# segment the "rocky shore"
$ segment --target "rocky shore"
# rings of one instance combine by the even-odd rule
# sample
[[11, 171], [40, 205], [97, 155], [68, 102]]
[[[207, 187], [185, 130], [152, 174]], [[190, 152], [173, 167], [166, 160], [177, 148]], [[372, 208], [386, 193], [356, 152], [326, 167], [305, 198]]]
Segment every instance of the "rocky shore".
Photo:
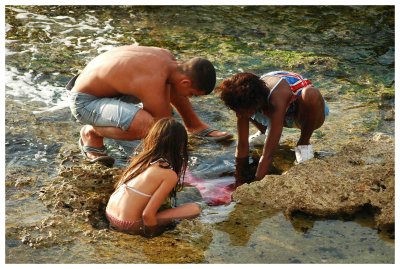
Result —
[[233, 199], [242, 204], [261, 204], [285, 212], [285, 216], [290, 219], [294, 214], [300, 212], [319, 217], [333, 218], [343, 216], [350, 216], [362, 210], [369, 210], [373, 216], [375, 228], [391, 232], [394, 230], [395, 217], [394, 210], [395, 201], [394, 196], [395, 167], [394, 142], [392, 137], [381, 134], [376, 134], [373, 139], [360, 142], [349, 143], [333, 156], [313, 159], [301, 165], [295, 166], [282, 175], [269, 175], [259, 181], [240, 186], [233, 194]]

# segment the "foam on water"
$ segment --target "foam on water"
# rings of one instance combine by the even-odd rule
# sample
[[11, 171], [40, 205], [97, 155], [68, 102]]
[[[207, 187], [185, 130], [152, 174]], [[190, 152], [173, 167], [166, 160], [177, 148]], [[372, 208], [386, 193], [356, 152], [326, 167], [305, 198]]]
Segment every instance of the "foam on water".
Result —
[[[25, 73], [21, 73], [14, 67], [7, 67], [5, 73], [5, 77], [6, 93], [7, 97], [12, 97], [17, 102], [26, 104], [28, 102], [35, 102], [43, 104], [43, 109], [47, 109], [51, 108], [55, 106], [65, 105], [67, 101], [67, 91], [62, 87], [58, 87], [51, 85], [46, 81], [39, 83], [34, 82], [35, 77], [32, 76], [33, 70]], [[57, 75], [57, 72], [52, 75]]]
[[[24, 23], [21, 27], [35, 29], [41, 29], [49, 39], [49, 44], [61, 44], [68, 47], [73, 46], [77, 51], [85, 47], [98, 48], [99, 53], [103, 52], [112, 47], [110, 44], [118, 44], [119, 42], [114, 40], [114, 33], [115, 27], [112, 26], [113, 19], [109, 19], [105, 21], [100, 21], [95, 15], [85, 14], [85, 19], [76, 20], [75, 18], [67, 16], [55, 16], [53, 17], [41, 15], [26, 11], [26, 10], [10, 7], [8, 8], [19, 13], [14, 17], [19, 20], [28, 21], [30, 22]], [[85, 33], [92, 38], [78, 38], [82, 33]], [[9, 25], [5, 28], [8, 31], [13, 27]], [[77, 44], [73, 44], [72, 40], [77, 40]], [[28, 32], [28, 37], [32, 34], [29, 30]], [[86, 39], [86, 43], [81, 41]]]
[[[89, 55], [94, 50], [100, 53], [107, 51], [119, 44], [113, 37], [114, 28], [111, 24], [114, 19], [109, 19], [105, 21], [101, 21], [93, 14], [85, 14], [84, 19], [78, 20], [72, 17], [66, 16], [54, 16], [54, 17], [37, 14], [18, 8], [6, 7], [18, 13], [14, 16], [18, 20], [24, 21], [21, 27], [43, 32], [49, 40], [48, 46], [62, 46], [71, 47], [75, 50], [77, 55]], [[39, 70], [30, 70], [27, 72], [22, 72], [8, 61], [5, 74], [6, 80], [6, 93], [7, 97], [12, 97], [18, 102], [26, 104], [35, 102], [35, 109], [38, 104], [43, 104], [33, 113], [52, 111], [64, 108], [68, 106], [68, 98], [67, 91], [62, 87], [53, 85], [47, 81], [58, 81], [59, 72], [54, 72], [49, 75], [55, 79], [43, 81], [35, 81], [43, 74], [35, 72]], [[30, 57], [33, 61], [37, 61], [44, 55], [40, 55], [40, 51], [36, 45], [31, 43], [20, 45], [24, 49], [17, 52], [6, 48], [6, 55], [12, 57], [22, 56], [21, 55]], [[5, 31], [10, 31], [13, 26], [7, 23]], [[5, 40], [9, 44], [17, 41], [11, 40]], [[27, 30], [28, 37], [33, 33], [29, 30]], [[86, 37], [79, 37], [84, 32]]]

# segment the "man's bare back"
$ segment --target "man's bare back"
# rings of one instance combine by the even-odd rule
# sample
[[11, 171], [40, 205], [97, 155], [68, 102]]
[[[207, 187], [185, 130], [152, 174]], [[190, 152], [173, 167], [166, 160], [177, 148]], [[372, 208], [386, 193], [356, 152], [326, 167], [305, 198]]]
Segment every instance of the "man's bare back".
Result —
[[167, 81], [170, 74], [177, 66], [174, 56], [167, 50], [161, 48], [137, 46], [132, 45], [130, 46], [124, 46], [112, 49], [94, 58], [83, 70], [76, 81], [73, 91], [90, 94], [99, 97], [112, 97], [120, 95], [133, 95], [141, 99], [146, 98], [151, 90], [152, 94], [162, 94], [166, 91]]

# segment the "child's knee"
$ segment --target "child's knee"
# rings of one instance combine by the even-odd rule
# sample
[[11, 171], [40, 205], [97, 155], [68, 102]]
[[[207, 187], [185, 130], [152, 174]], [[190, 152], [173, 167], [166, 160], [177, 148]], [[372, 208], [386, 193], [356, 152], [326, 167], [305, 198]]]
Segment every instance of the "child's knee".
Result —
[[318, 115], [323, 116], [324, 114], [324, 109], [325, 105], [324, 100], [320, 92], [317, 88], [310, 87], [303, 90], [300, 105], [300, 110], [307, 115], [307, 117], [311, 116], [307, 114], [312, 114], [314, 116]]
[[305, 103], [316, 104], [320, 104], [323, 99], [323, 98], [320, 92], [317, 88], [311, 87], [305, 88], [307, 89], [302, 90], [302, 98]]

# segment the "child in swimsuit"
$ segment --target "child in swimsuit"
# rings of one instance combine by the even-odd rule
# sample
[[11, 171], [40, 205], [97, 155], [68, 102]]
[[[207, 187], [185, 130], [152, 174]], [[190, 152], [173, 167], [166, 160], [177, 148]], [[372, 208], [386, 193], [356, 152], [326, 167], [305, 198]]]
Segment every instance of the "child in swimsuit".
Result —
[[121, 178], [116, 184], [116, 188], [109, 200], [106, 210], [106, 215], [110, 223], [111, 228], [124, 232], [132, 234], [140, 234], [147, 237], [152, 237], [161, 234], [166, 227], [177, 220], [195, 218], [200, 214], [200, 207], [195, 203], [189, 203], [160, 211], [159, 209], [168, 197], [175, 201], [176, 193], [183, 187], [184, 174], [187, 166], [188, 158], [187, 148], [188, 138], [185, 128], [177, 121], [171, 118], [165, 118], [156, 122], [147, 135], [141, 144], [142, 150], [138, 155], [133, 157], [131, 163], [124, 172]]
[[[310, 80], [303, 78], [300, 74], [284, 71], [274, 71], [259, 77], [251, 73], [239, 73], [225, 80], [218, 86], [217, 91], [225, 105], [236, 112], [238, 131], [238, 142], [236, 152], [236, 172], [240, 177], [242, 167], [248, 160], [249, 144], [254, 138], [263, 134], [268, 130], [268, 136], [264, 135], [265, 141], [262, 155], [257, 168], [255, 179], [260, 180], [268, 173], [272, 162], [273, 153], [277, 148], [284, 127], [298, 128], [302, 131], [295, 150], [296, 160], [298, 164], [313, 158], [312, 144], [310, 146], [310, 138], [313, 132], [321, 126], [329, 113], [329, 109], [318, 89], [313, 86]], [[249, 121], [259, 129], [258, 134], [249, 137]]]

